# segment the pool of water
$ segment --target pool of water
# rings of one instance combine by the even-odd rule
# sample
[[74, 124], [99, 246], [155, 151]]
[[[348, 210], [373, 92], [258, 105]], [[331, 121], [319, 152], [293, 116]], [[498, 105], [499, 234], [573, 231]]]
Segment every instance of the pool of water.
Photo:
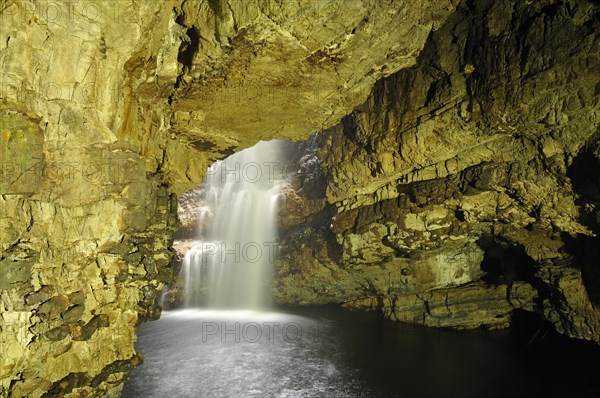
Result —
[[595, 344], [568, 339], [553, 332], [545, 324], [524, 320], [511, 330], [490, 332], [482, 331], [456, 331], [433, 329], [384, 320], [374, 314], [350, 312], [336, 308], [319, 308], [285, 309], [274, 312], [188, 310], [164, 312], [160, 320], [140, 325], [136, 348], [144, 356], [144, 363], [133, 371], [123, 391], [123, 398], [166, 398], [307, 397], [535, 397], [600, 397], [600, 384], [594, 369], [586, 364], [586, 360], [596, 363], [600, 355], [600, 348]]

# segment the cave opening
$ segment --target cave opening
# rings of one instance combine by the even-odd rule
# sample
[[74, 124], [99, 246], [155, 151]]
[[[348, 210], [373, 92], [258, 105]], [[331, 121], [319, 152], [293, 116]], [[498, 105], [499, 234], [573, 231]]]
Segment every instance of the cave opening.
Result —
[[202, 308], [240, 310], [261, 310], [267, 308], [271, 302], [268, 292], [275, 259], [278, 254], [277, 221], [280, 193], [297, 171], [288, 160], [295, 144], [287, 140], [264, 141], [213, 163], [208, 169], [205, 177], [198, 187], [180, 196], [178, 203], [178, 214], [181, 224], [173, 245], [178, 276], [175, 283], [164, 289], [160, 305], [167, 308]]
[[[537, 268], [535, 260], [528, 256], [523, 246], [505, 239], [491, 235], [483, 235], [477, 242], [484, 252], [483, 259], [480, 266], [484, 274], [481, 278], [486, 283], [497, 287], [501, 285], [506, 286], [506, 301], [512, 306], [514, 305], [511, 299], [514, 281], [523, 281], [529, 283], [533, 288], [540, 289], [540, 284], [536, 275]], [[545, 295], [546, 291], [538, 292], [541, 295]], [[535, 300], [538, 301], [544, 298], [542, 297]]]
[[[9, 0], [0, 5], [0, 273], [0, 397], [121, 397], [136, 397], [293, 397], [600, 396], [597, 374], [586, 362], [597, 361], [600, 338], [600, 84], [600, 2], [596, 0], [444, 0], [440, 1], [314, 0], [151, 0], [88, 2]], [[252, 156], [242, 150], [262, 140], [282, 139], [275, 150], [248, 148]], [[257, 174], [275, 177], [267, 185]]]
[[484, 250], [484, 256], [481, 265], [481, 270], [486, 273], [482, 278], [485, 282], [497, 286], [501, 284], [505, 284], [510, 288], [514, 281], [525, 281], [533, 284], [536, 270], [536, 261], [527, 255], [523, 246], [500, 238], [489, 235], [484, 235], [478, 241], [479, 246]]
[[[278, 218], [276, 235], [284, 233], [286, 246], [293, 246], [303, 232], [281, 224], [290, 208], [283, 205], [265, 212], [259, 202], [272, 201], [274, 195], [283, 195], [278, 204], [286, 202], [289, 189], [303, 192], [303, 196], [318, 201], [324, 196], [326, 178], [316, 155], [318, 144], [314, 135], [310, 140], [298, 143], [287, 141], [263, 143], [212, 165], [205, 180], [195, 189], [179, 198], [180, 229], [174, 243], [180, 278], [164, 292], [161, 303], [165, 309], [160, 320], [140, 326], [138, 346], [146, 362], [134, 370], [123, 391], [123, 397], [202, 396], [362, 397], [417, 396], [519, 396], [515, 389], [566, 393], [562, 380], [580, 379], [587, 386], [595, 375], [575, 358], [599, 354], [596, 344], [579, 344], [556, 332], [554, 326], [537, 313], [516, 308], [511, 313], [511, 328], [498, 331], [479, 329], [460, 331], [389, 321], [377, 313], [347, 311], [338, 305], [312, 306], [288, 306], [274, 303], [269, 293], [271, 278], [278, 272], [270, 268], [260, 283], [252, 279], [254, 272], [244, 273], [244, 245], [274, 238], [251, 225], [263, 227], [271, 222], [268, 213]], [[526, 254], [524, 247], [497, 236], [484, 235], [476, 242], [484, 253], [481, 265], [483, 282], [496, 287], [506, 286], [506, 300], [510, 303], [512, 285], [522, 281], [538, 287], [536, 262]], [[236, 259], [233, 249], [240, 250], [238, 264], [229, 271], [211, 272], [210, 267], [227, 267], [227, 257], [222, 262], [221, 251]], [[315, 227], [329, 229], [332, 216], [331, 207], [313, 217]], [[554, 355], [573, 365], [566, 370], [552, 361]], [[249, 214], [260, 214], [249, 224], [241, 222]], [[219, 261], [197, 261], [207, 255], [214, 255]], [[266, 301], [253, 301], [257, 291], [264, 295]], [[224, 238], [214, 233], [227, 234], [233, 231], [239, 234]], [[268, 177], [266, 182], [257, 177], [257, 170]], [[276, 267], [276, 261], [266, 261], [263, 266]], [[226, 242], [229, 246], [215, 246], [215, 242]], [[253, 189], [263, 193], [252, 198]], [[243, 199], [236, 203], [235, 195]]]
[[600, 246], [598, 242], [598, 234], [600, 234], [600, 145], [585, 145], [573, 160], [567, 171], [567, 175], [570, 179], [573, 189], [577, 196], [576, 200], [582, 210], [579, 214], [580, 221], [590, 229], [593, 234], [571, 234], [563, 233], [562, 237], [565, 242], [565, 252], [570, 256], [574, 265], [581, 269], [583, 281], [591, 301], [596, 305], [600, 305], [600, 270], [597, 264], [600, 253]]

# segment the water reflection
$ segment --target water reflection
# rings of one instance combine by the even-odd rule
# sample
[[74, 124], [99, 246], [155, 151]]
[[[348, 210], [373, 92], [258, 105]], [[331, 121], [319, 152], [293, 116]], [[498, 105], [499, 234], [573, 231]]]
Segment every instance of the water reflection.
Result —
[[561, 396], [597, 397], [600, 389], [592, 371], [583, 364], [584, 357], [598, 358], [599, 349], [596, 345], [564, 339], [538, 324], [524, 325], [518, 331], [445, 331], [386, 321], [372, 314], [352, 313], [332, 308], [297, 309], [293, 312], [211, 311], [188, 310], [165, 313], [160, 321], [141, 325], [137, 347], [144, 355], [145, 363], [135, 370], [124, 391], [124, 397], [347, 397], [502, 397]]

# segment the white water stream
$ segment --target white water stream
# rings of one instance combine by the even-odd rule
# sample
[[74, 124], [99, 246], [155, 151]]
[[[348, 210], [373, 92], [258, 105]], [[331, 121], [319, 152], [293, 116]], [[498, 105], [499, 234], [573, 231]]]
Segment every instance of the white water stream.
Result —
[[254, 147], [242, 151], [212, 165], [204, 181], [204, 205], [200, 210], [200, 225], [206, 228], [199, 233], [203, 238], [188, 251], [183, 262], [185, 307], [197, 307], [239, 309], [263, 309], [267, 302], [266, 294], [277, 249], [276, 223], [278, 197], [285, 180], [283, 176], [284, 169], [280, 152], [281, 141], [258, 142]]

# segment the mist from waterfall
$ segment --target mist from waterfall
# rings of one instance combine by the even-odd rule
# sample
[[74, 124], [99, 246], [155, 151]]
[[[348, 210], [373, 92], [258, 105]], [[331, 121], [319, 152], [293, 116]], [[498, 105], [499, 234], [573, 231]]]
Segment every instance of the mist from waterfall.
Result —
[[254, 146], [215, 163], [210, 167], [203, 182], [202, 200], [204, 205], [199, 209], [199, 238], [186, 254], [183, 262], [184, 298], [184, 307], [200, 307], [230, 309], [262, 309], [268, 304], [267, 295], [277, 249], [277, 209], [279, 193], [285, 182], [285, 168], [281, 150], [284, 142], [277, 140], [266, 142], [260, 142]]

